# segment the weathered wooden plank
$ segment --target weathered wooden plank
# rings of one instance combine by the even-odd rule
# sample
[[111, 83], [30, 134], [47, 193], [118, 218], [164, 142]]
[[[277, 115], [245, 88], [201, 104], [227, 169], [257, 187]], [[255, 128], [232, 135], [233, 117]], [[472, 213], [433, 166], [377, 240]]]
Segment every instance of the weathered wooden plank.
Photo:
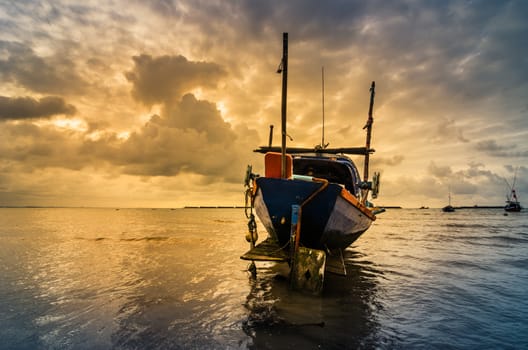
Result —
[[244, 260], [263, 261], [275, 261], [280, 262], [289, 261], [289, 257], [288, 253], [281, 248], [276, 241], [269, 237], [267, 239], [258, 244], [240, 257], [240, 258]]
[[347, 275], [343, 257], [342, 252], [343, 251], [339, 250], [327, 254], [326, 259], [325, 271], [333, 273], [338, 275], [345, 276]]
[[[360, 147], [329, 148], [322, 149], [318, 148], [305, 148], [287, 147], [286, 152], [290, 154], [300, 154], [313, 153], [336, 154], [345, 154], [362, 155], [369, 154], [375, 152], [375, 150], [370, 148]], [[275, 152], [281, 152], [281, 147], [273, 146], [259, 146], [261, 147], [252, 151], [255, 152], [260, 153]]]
[[294, 263], [291, 270], [291, 287], [294, 289], [310, 292], [317, 295], [321, 294], [324, 283], [324, 273], [325, 269], [326, 253], [321, 250], [311, 249], [300, 246], [295, 254]]

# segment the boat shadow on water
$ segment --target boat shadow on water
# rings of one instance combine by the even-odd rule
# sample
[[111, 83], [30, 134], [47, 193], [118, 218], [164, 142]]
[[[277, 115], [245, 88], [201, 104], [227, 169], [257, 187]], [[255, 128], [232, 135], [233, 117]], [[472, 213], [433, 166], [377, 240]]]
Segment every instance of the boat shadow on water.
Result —
[[259, 349], [278, 348], [294, 348], [298, 346], [305, 348], [369, 348], [382, 346], [387, 343], [380, 334], [380, 326], [376, 315], [384, 308], [377, 300], [379, 285], [378, 279], [382, 277], [382, 272], [358, 253], [352, 250], [346, 250], [344, 256], [348, 276], [340, 276], [326, 273], [324, 290], [321, 296], [313, 296], [289, 289], [288, 264], [267, 263], [259, 267], [257, 275], [249, 278], [251, 289], [244, 306], [248, 311], [247, 320], [243, 322], [242, 329], [253, 341], [251, 348]]

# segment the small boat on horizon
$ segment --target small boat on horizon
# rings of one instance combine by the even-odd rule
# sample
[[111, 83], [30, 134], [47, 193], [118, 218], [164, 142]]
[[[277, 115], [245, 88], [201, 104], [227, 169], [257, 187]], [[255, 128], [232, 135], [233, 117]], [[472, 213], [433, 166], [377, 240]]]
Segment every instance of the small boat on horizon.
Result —
[[454, 212], [455, 210], [455, 209], [451, 204], [451, 194], [449, 191], [448, 198], [448, 205], [442, 208], [442, 211], [445, 212]]
[[508, 185], [509, 189], [509, 195], [508, 193], [506, 197], [507, 197], [506, 204], [504, 208], [505, 212], [520, 212], [522, 209], [522, 207], [517, 196], [514, 186], [516, 181], [516, 176], [518, 168], [517, 168], [514, 174], [514, 178], [511, 187], [508, 182], [505, 180]]

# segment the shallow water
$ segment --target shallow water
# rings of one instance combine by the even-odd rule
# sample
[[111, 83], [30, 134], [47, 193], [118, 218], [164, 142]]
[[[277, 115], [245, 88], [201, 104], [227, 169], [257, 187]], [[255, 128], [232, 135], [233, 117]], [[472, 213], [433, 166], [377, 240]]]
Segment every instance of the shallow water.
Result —
[[[281, 349], [406, 348], [449, 349], [485, 348], [518, 349], [528, 347], [528, 212], [504, 215], [502, 210], [459, 210], [453, 213], [444, 213], [437, 209], [419, 210], [390, 210], [378, 216], [378, 220], [345, 254], [348, 275], [343, 277], [327, 274], [323, 296], [315, 297], [288, 290], [285, 265], [260, 262], [256, 279], [247, 272], [247, 262], [238, 259], [249, 247], [244, 238], [247, 221], [241, 209], [58, 209], [29, 208], [25, 209], [0, 209], [0, 348], [11, 349], [134, 349], [157, 348], [190, 349]], [[261, 239], [266, 235], [259, 223]]]

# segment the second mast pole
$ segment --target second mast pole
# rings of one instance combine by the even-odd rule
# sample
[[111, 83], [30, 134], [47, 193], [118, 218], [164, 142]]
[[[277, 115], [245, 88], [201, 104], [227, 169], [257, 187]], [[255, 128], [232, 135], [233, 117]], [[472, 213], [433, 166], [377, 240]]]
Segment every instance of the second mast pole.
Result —
[[281, 150], [281, 178], [286, 178], [286, 168], [287, 164], [286, 157], [286, 140], [287, 132], [286, 127], [287, 115], [287, 83], [288, 61], [288, 33], [284, 32], [283, 35], [283, 46], [282, 69], [282, 91], [281, 114], [281, 131], [282, 135]]

